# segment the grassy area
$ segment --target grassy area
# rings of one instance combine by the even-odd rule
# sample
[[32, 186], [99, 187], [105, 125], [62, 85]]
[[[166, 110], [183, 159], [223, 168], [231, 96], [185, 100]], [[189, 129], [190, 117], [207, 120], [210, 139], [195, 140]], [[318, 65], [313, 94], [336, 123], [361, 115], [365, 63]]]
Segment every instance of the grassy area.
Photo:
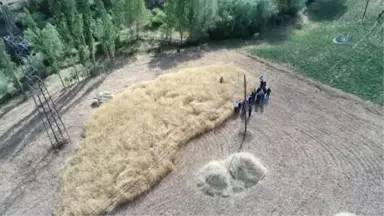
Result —
[[[383, 0], [371, 0], [366, 16], [365, 24], [366, 30], [362, 27], [361, 20], [362, 14], [364, 9], [365, 1], [355, 0], [317, 0], [309, 6], [305, 13], [308, 20], [303, 25], [302, 29], [284, 29], [283, 33], [277, 34], [273, 32], [266, 36], [266, 45], [256, 46], [249, 51], [254, 55], [257, 55], [268, 59], [290, 64], [298, 72], [317, 80], [379, 104], [383, 104], [383, 24], [375, 24], [377, 16], [383, 7]], [[352, 36], [352, 43], [347, 45], [336, 45], [332, 43], [333, 38], [341, 35]]]

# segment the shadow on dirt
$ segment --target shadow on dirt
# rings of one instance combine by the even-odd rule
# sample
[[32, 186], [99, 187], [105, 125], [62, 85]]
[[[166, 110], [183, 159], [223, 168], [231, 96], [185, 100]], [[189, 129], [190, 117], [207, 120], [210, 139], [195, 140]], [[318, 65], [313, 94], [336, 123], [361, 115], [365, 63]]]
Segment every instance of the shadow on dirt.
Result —
[[0, 114], [0, 119], [8, 113], [12, 111], [12, 110], [20, 105], [26, 101], [24, 98], [25, 97], [20, 97], [14, 100], [15, 101], [8, 102], [8, 104], [3, 107], [1, 107], [2, 111]]
[[[3, 142], [0, 145], [0, 160], [11, 159], [15, 157], [21, 151], [26, 147], [26, 145], [34, 141], [40, 133], [44, 131], [44, 128], [40, 118], [35, 108], [30, 114], [20, 120], [0, 136], [0, 140]], [[101, 85], [107, 76], [107, 73], [95, 79], [91, 79], [85, 80], [67, 89], [60, 92], [58, 96], [53, 96], [57, 109], [61, 116], [65, 115], [68, 112], [81, 101], [86, 96]]]
[[177, 66], [179, 64], [192, 60], [198, 59], [202, 57], [202, 51], [198, 48], [188, 49], [188, 51], [182, 50], [178, 51], [176, 47], [160, 54], [155, 54], [152, 58], [149, 63], [149, 67], [153, 69], [154, 68], [159, 68], [163, 70], [167, 70]]

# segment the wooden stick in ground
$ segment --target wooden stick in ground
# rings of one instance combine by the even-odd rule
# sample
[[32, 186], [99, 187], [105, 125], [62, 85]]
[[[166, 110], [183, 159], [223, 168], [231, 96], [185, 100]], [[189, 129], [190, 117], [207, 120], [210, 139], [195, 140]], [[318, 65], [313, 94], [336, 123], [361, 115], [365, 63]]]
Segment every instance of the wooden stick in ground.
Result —
[[245, 125], [244, 138], [247, 132], [247, 106], [248, 106], [246, 98], [246, 87], [247, 89], [246, 82], [246, 75], [244, 75], [244, 93], [245, 107], [244, 111], [245, 117]]
[[238, 151], [240, 151], [242, 149], [243, 143], [244, 143], [247, 131], [247, 109], [246, 92], [246, 75], [244, 75], [244, 96], [245, 104], [243, 104], [244, 113], [242, 114], [246, 115], [244, 117], [245, 130], [244, 131], [243, 138], [242, 140]]

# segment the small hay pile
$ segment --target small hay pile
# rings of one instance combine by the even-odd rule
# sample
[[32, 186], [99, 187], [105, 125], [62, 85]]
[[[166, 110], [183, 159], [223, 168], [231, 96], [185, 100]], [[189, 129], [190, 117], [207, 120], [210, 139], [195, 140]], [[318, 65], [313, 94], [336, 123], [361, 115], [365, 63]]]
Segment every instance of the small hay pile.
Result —
[[[132, 200], [142, 193], [148, 190], [172, 170], [174, 157], [180, 146], [192, 138], [214, 128], [232, 115], [234, 99], [242, 98], [243, 90], [243, 71], [231, 64], [219, 64], [205, 67], [187, 69], [174, 73], [164, 75], [152, 81], [134, 85], [128, 88], [122, 93], [116, 96], [109, 102], [99, 108], [88, 123], [86, 130], [85, 138], [74, 156], [69, 162], [63, 174], [62, 185], [56, 208], [56, 215], [93, 215], [102, 214], [110, 211], [118, 205]], [[255, 80], [248, 79], [248, 85], [256, 86]], [[224, 82], [220, 83], [221, 76]]]
[[229, 172], [221, 161], [212, 161], [202, 168], [199, 174], [198, 182], [197, 185], [200, 189], [202, 191], [210, 196], [217, 195], [225, 197], [229, 196], [229, 192], [230, 193], [232, 189], [230, 183], [231, 182]]
[[231, 154], [226, 160], [220, 161], [212, 161], [205, 166], [198, 172], [197, 187], [206, 194], [212, 196], [216, 195], [224, 197], [228, 197], [234, 193], [239, 193], [253, 186], [263, 179], [268, 170], [262, 165], [260, 161], [251, 154], [246, 152]]
[[234, 181], [233, 182], [234, 190], [238, 190], [242, 191], [243, 188], [248, 188], [253, 186], [263, 179], [267, 171], [265, 167], [261, 163], [258, 159], [255, 158], [252, 154], [245, 152], [237, 153], [230, 155], [225, 162], [225, 164], [230, 174]]
[[111, 93], [107, 92], [101, 92], [95, 97], [94, 97], [93, 101], [91, 103], [91, 107], [94, 108], [101, 106], [103, 104], [104, 104], [113, 98], [113, 95]]

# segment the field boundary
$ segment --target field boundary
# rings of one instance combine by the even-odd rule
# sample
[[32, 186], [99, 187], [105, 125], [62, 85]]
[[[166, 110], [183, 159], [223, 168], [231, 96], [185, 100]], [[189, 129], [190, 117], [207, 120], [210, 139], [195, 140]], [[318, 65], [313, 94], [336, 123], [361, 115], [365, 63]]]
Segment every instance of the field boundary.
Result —
[[259, 62], [280, 72], [288, 74], [298, 80], [303, 81], [317, 88], [321, 91], [324, 91], [333, 97], [340, 98], [353, 101], [362, 105], [367, 110], [375, 114], [383, 116], [384, 115], [383, 106], [379, 105], [367, 100], [363, 100], [363, 99], [357, 96], [343, 91], [325, 84], [319, 81], [313, 80], [311, 78], [303, 76], [304, 75], [299, 74], [292, 69], [287, 66], [282, 65], [276, 62], [270, 61], [260, 57], [250, 54], [246, 51], [238, 51], [242, 54]]

